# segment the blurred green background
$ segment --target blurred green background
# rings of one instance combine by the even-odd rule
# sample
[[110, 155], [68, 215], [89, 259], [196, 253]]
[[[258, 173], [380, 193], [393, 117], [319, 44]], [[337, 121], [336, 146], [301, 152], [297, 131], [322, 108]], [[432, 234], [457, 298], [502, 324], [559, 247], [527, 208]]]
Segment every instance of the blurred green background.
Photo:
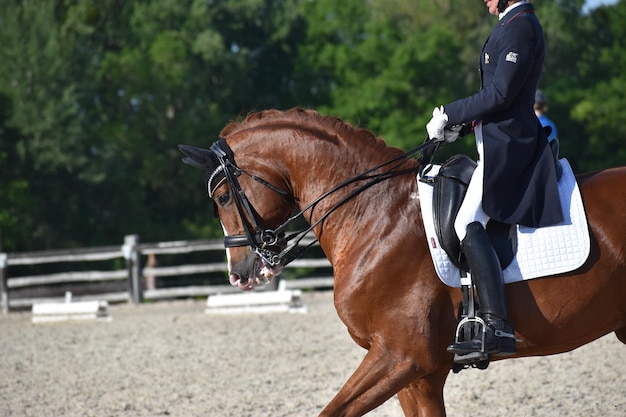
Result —
[[[483, 1], [451, 0], [106, 0], [3, 0], [0, 4], [0, 234], [3, 252], [118, 244], [126, 234], [139, 233], [143, 242], [222, 236], [222, 229], [212, 215], [200, 174], [180, 161], [179, 142], [207, 148], [225, 124], [250, 112], [270, 108], [309, 107], [370, 129], [391, 144], [408, 150], [422, 142], [433, 107], [473, 93], [478, 89], [478, 53], [498, 18], [489, 15]], [[626, 164], [626, 47], [626, 1], [587, 9], [584, 0], [535, 0], [536, 12], [543, 25], [547, 44], [547, 57], [541, 86], [548, 98], [549, 116], [558, 126], [562, 152], [577, 173]], [[447, 148], [446, 152], [473, 154], [473, 136]]]

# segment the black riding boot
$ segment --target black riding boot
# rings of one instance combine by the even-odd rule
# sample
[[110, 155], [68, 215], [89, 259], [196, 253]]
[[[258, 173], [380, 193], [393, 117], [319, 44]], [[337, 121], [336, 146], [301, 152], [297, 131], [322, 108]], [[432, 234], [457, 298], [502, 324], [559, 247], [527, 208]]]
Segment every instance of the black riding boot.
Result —
[[517, 352], [513, 325], [508, 319], [507, 305], [505, 297], [502, 270], [498, 258], [485, 230], [480, 222], [473, 222], [467, 226], [467, 233], [462, 243], [462, 248], [467, 259], [473, 283], [476, 287], [483, 319], [486, 325], [486, 332], [483, 347], [483, 333], [481, 332], [471, 340], [457, 343], [450, 345], [447, 350], [458, 355], [464, 355], [475, 352], [483, 352], [495, 356], [506, 356], [513, 355]]

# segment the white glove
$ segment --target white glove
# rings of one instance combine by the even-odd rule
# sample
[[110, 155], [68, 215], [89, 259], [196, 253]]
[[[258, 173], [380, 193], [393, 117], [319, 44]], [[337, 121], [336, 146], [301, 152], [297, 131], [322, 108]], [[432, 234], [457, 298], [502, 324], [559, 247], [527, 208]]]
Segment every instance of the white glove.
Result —
[[428, 135], [430, 139], [437, 142], [445, 140], [444, 129], [446, 125], [448, 120], [448, 116], [444, 112], [443, 106], [439, 107], [435, 107], [433, 111], [431, 120], [427, 123], [426, 128]]
[[458, 137], [462, 126], [458, 125], [449, 128], [445, 128], [448, 121], [448, 116], [445, 114], [443, 106], [435, 107], [431, 120], [426, 126], [429, 138], [436, 142], [444, 141], [448, 143], [454, 142]]

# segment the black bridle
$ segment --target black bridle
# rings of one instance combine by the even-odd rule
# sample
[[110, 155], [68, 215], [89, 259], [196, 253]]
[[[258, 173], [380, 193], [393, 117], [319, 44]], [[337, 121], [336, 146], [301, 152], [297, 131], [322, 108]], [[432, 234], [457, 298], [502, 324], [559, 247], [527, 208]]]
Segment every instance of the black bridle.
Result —
[[[305, 236], [337, 209], [345, 203], [371, 186], [396, 176], [402, 175], [415, 171], [412, 169], [396, 170], [402, 165], [413, 155], [424, 151], [431, 147], [435, 142], [429, 141], [384, 163], [374, 167], [337, 185], [326, 192], [274, 229], [270, 229], [262, 227], [257, 213], [239, 184], [238, 177], [244, 174], [287, 199], [291, 196], [285, 191], [256, 176], [252, 175], [238, 167], [234, 159], [234, 154], [224, 139], [221, 138], [210, 146], [210, 150], [216, 157], [219, 164], [208, 177], [207, 186], [211, 197], [215, 189], [225, 181], [229, 184], [231, 195], [238, 211], [245, 234], [224, 236], [224, 244], [226, 248], [249, 246], [262, 260], [269, 267], [284, 266], [303, 254], [307, 249], [319, 240], [315, 239], [303, 247], [298, 248], [299, 244]], [[332, 207], [316, 221], [305, 228], [286, 235], [286, 228], [308, 210], [312, 211], [319, 202], [339, 190], [358, 181], [366, 181]], [[424, 153], [420, 160], [423, 164], [424, 156], [428, 159], [432, 155]], [[373, 172], [386, 167], [385, 171], [373, 174]], [[214, 181], [218, 182], [213, 186]]]
[[[224, 139], [221, 138], [210, 146], [210, 150], [217, 158], [219, 164], [208, 179], [207, 186], [211, 197], [214, 190], [225, 180], [230, 186], [231, 194], [241, 219], [244, 230], [244, 235], [237, 235], [225, 236], [224, 241], [225, 248], [248, 246], [267, 264], [273, 267], [281, 263], [277, 255], [277, 248], [281, 249], [287, 246], [282, 226], [274, 230], [261, 227], [257, 213], [240, 186], [238, 179], [240, 175], [245, 174], [282, 196], [283, 198], [288, 197], [288, 193], [260, 178], [252, 175], [237, 166], [232, 151]], [[216, 179], [221, 177], [220, 181], [214, 186], [212, 184]]]

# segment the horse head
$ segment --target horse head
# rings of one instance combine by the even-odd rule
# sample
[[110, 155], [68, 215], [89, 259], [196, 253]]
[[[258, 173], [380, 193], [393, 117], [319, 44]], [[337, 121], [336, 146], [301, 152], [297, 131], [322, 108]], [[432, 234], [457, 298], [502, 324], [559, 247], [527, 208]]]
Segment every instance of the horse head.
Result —
[[228, 262], [229, 282], [243, 290], [250, 290], [255, 287], [266, 284], [281, 273], [284, 266], [281, 262], [280, 255], [287, 245], [285, 238], [284, 226], [294, 208], [294, 198], [286, 189], [288, 188], [278, 173], [269, 169], [258, 156], [256, 152], [241, 152], [235, 162], [235, 155], [225, 138], [220, 138], [208, 150], [187, 145], [179, 145], [179, 149], [185, 154], [184, 163], [203, 170], [208, 193], [213, 202], [215, 215], [219, 218], [225, 234], [224, 240]]
[[[185, 157], [183, 162], [204, 170], [205, 183], [225, 233], [224, 241], [228, 257], [230, 283], [246, 291], [267, 282], [280, 273], [283, 267], [300, 255], [305, 249], [296, 247], [307, 232], [314, 231], [318, 238], [324, 235], [320, 243], [324, 251], [332, 245], [333, 235], [326, 220], [332, 215], [336, 230], [345, 231], [343, 218], [350, 223], [356, 199], [369, 208], [360, 193], [378, 184], [387, 183], [369, 196], [380, 203], [388, 190], [388, 179], [399, 176], [415, 176], [416, 165], [400, 149], [387, 147], [383, 140], [364, 129], [355, 128], [337, 118], [322, 116], [317, 112], [297, 108], [287, 111], [270, 110], [251, 114], [243, 121], [230, 123], [220, 133], [221, 138], [207, 150], [184, 145], [179, 146]], [[310, 227], [286, 235], [287, 227], [302, 215]]]

